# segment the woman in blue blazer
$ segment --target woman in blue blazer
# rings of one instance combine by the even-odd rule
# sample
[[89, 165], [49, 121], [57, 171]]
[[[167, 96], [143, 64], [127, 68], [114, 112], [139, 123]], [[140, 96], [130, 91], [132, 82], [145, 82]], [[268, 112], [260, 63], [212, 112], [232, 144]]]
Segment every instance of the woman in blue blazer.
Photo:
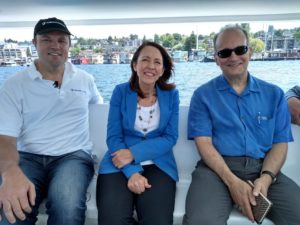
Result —
[[[144, 42], [137, 50], [132, 58], [131, 67], [132, 73], [130, 81], [116, 86], [111, 97], [107, 131], [107, 141], [108, 149], [100, 164], [97, 187], [98, 225], [131, 225], [135, 224], [152, 225], [172, 225], [175, 199], [176, 183], [178, 176], [176, 164], [172, 150], [178, 138], [178, 128], [179, 96], [174, 84], [168, 82], [173, 73], [173, 65], [172, 60], [164, 48], [153, 42]], [[136, 209], [138, 224], [133, 217], [134, 209]]]

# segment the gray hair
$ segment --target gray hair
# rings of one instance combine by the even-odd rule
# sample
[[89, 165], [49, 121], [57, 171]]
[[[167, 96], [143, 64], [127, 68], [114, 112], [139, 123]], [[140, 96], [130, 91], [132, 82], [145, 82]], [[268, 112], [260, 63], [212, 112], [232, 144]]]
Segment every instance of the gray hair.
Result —
[[249, 45], [249, 37], [248, 32], [239, 25], [237, 24], [229, 24], [221, 28], [219, 32], [215, 35], [213, 41], [215, 51], [216, 49], [216, 42], [220, 34], [226, 31], [231, 31], [238, 30], [242, 31], [246, 38], [247, 45]]

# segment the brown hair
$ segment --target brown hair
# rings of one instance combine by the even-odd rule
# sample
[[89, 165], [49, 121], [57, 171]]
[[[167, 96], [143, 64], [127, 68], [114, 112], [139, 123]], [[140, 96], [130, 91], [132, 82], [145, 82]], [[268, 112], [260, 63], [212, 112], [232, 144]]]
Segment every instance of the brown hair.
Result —
[[170, 90], [175, 88], [175, 84], [173, 83], [168, 83], [169, 80], [174, 72], [174, 65], [172, 59], [168, 53], [165, 49], [165, 48], [155, 42], [147, 41], [138, 47], [138, 48], [135, 52], [132, 59], [131, 64], [131, 69], [132, 73], [129, 82], [130, 82], [130, 86], [133, 91], [137, 92], [139, 96], [143, 98], [144, 96], [139, 86], [138, 77], [137, 73], [134, 69], [134, 64], [138, 62], [138, 58], [143, 48], [147, 46], [151, 46], [157, 48], [160, 52], [162, 56], [163, 62], [164, 73], [163, 74], [156, 82], [157, 85], [163, 90]]

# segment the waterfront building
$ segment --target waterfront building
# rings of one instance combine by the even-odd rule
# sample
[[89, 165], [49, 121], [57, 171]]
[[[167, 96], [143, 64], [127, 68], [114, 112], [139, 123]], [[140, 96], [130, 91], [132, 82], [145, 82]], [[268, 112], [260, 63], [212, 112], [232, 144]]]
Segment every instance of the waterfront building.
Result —
[[16, 63], [22, 65], [20, 64], [25, 64], [27, 61], [27, 51], [28, 47], [21, 47], [16, 43], [6, 43], [2, 45], [0, 45], [0, 60], [1, 64], [11, 64]]
[[124, 52], [120, 52], [119, 55], [120, 63], [123, 64], [129, 64], [131, 62], [133, 55], [133, 53], [122, 51]]
[[184, 51], [178, 50], [177, 51], [173, 51], [171, 54], [172, 58], [174, 62], [187, 62], [188, 60], [188, 51]]

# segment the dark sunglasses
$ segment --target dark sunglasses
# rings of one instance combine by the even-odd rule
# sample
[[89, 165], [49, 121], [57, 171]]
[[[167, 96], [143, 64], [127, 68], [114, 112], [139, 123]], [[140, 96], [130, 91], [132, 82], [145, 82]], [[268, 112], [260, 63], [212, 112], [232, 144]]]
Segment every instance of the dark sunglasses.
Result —
[[236, 53], [234, 54], [241, 56], [239, 55], [244, 55], [248, 50], [248, 46], [239, 46], [233, 49], [226, 48], [217, 52], [217, 55], [221, 58], [227, 58], [231, 56], [232, 52]]

